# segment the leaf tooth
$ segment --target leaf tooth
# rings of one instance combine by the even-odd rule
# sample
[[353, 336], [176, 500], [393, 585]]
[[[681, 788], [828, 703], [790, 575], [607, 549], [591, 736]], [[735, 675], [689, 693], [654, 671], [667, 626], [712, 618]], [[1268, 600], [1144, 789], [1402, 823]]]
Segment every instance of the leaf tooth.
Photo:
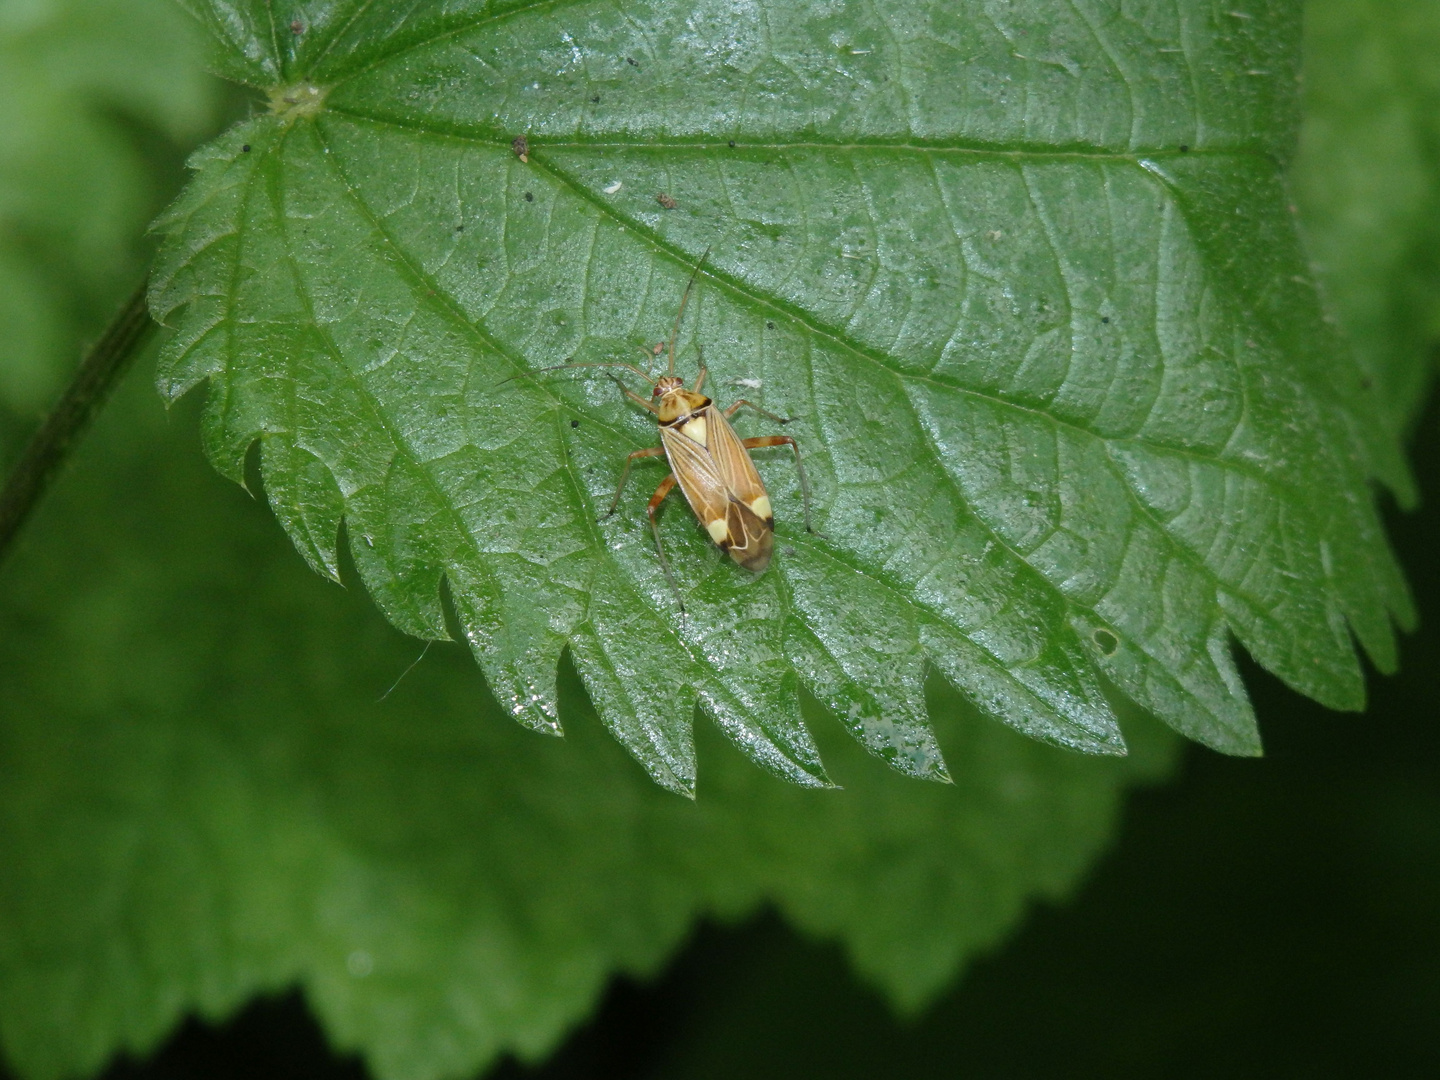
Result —
[[[1327, 574], [1339, 593], [1339, 603], [1353, 632], [1378, 670], [1388, 675], [1398, 667], [1398, 650], [1394, 630], [1396, 624], [1406, 631], [1414, 629], [1417, 617], [1413, 598], [1360, 476], [1351, 491], [1334, 493], [1334, 511], [1323, 518], [1325, 530], [1323, 560]], [[1343, 420], [1335, 409], [1332, 422], [1339, 425]]]
[[1093, 669], [1078, 647], [1052, 642], [1046, 654], [1026, 664], [1004, 663], [961, 633], [937, 622], [926, 622], [920, 634], [927, 655], [947, 680], [989, 715], [1036, 739], [1090, 754], [1124, 755], [1127, 748], [1117, 719], [1105, 698]]
[[748, 707], [712, 681], [707, 681], [700, 694], [701, 704], [724, 734], [751, 760], [777, 777], [805, 787], [822, 788], [837, 787], [826, 772], [817, 747], [801, 719], [798, 703], [796, 680], [793, 674], [787, 679], [788, 701]]
[[235, 288], [243, 275], [244, 232], [251, 223], [252, 202], [261, 147], [270, 145], [274, 125], [262, 121], [244, 124], [193, 156], [189, 164], [201, 174], [151, 226], [165, 236], [151, 273], [147, 299], [154, 320], [175, 330], [162, 347], [157, 367], [157, 387], [166, 401], [174, 401], [203, 381], [225, 371], [231, 356]]
[[[1227, 632], [1215, 599], [1215, 580], [1196, 554], [1184, 547], [1187, 507], [1206, 500], [1206, 488], [1194, 478], [1222, 477], [1184, 455], [1159, 452], [1132, 441], [1107, 446], [1095, 436], [1022, 409], [947, 388], [916, 383], [910, 394], [945, 466], [977, 514], [1067, 599], [1081, 654], [1138, 703], [1189, 737], [1226, 752], [1253, 754], [1260, 750], [1253, 712], [1228, 656]], [[1215, 529], [1215, 514], [1196, 513], [1196, 527]], [[1155, 505], [1146, 505], [1125, 488], [1126, 478]], [[1148, 463], [1148, 471], [1138, 475], [1136, 461]], [[1188, 537], [1204, 551], [1204, 537]]]
[[804, 684], [865, 749], [904, 775], [948, 783], [951, 779], [924, 706], [924, 662], [913, 638], [892, 642], [896, 651], [880, 654], [865, 648], [862, 642], [848, 636], [820, 635], [820, 629], [793, 618], [787, 627], [787, 654]]
[[[1207, 602], [1209, 624], [1197, 642], [1188, 629], [1179, 633], [1174, 627], [1151, 634], [1143, 645], [1114, 623], [1108, 622], [1079, 607], [1072, 608], [1070, 621], [1082, 644], [1089, 649], [1099, 670], [1125, 695], [1178, 732], [1221, 753], [1256, 757], [1263, 751], [1253, 708], [1234, 663], [1228, 624], [1214, 603]], [[1176, 614], [1176, 621], [1191, 622], [1191, 616]], [[1198, 610], [1192, 616], [1197, 620], [1207, 616]]]
[[352, 491], [347, 501], [347, 532], [353, 560], [363, 583], [387, 618], [401, 631], [426, 640], [449, 640], [441, 597], [442, 570], [424, 535], [424, 523], [411, 518], [395, 519], [386, 511], [397, 503], [383, 484]]
[[700, 700], [719, 727], [748, 757], [777, 776], [803, 786], [833, 787], [812, 737], [800, 715], [797, 679], [785, 653], [786, 602], [783, 577], [770, 572], [751, 582], [737, 595], [733, 588], [737, 570], [725, 563], [686, 595], [687, 614], [681, 630], [688, 646], [705, 661], [697, 671]]
[[1125, 694], [1176, 730], [1221, 752], [1255, 755], [1261, 751], [1253, 710], [1229, 652], [1229, 626], [1216, 600], [1213, 581], [1192, 561], [1177, 557], [1173, 544], [1154, 523], [1136, 516], [1126, 526], [1119, 561], [1102, 576], [1107, 590], [1089, 603], [1071, 602], [1070, 621], [1082, 644], [1102, 672]]
[[694, 798], [696, 777], [693, 719], [695, 710], [695, 677], [689, 657], [679, 646], [668, 624], [612, 569], [602, 568], [593, 578], [588, 619], [572, 635], [569, 644], [576, 667], [606, 727], [659, 785]]
[[297, 445], [291, 436], [275, 434], [261, 438], [261, 462], [266, 495], [275, 514], [297, 549], [317, 573], [339, 584], [338, 531], [344, 512], [344, 499], [328, 466], [307, 449]]
[[545, 593], [555, 591], [539, 582], [529, 592], [478, 573], [474, 567], [456, 563], [449, 570], [450, 591], [463, 633], [497, 700], [514, 721], [542, 734], [563, 736], [559, 718], [556, 674], [567, 636], [555, 632], [551, 624], [551, 613], [565, 602]]
[[[1114, 445], [1111, 452], [1132, 491], [1175, 548], [1175, 556], [1190, 562], [1206, 577], [1238, 638], [1260, 663], [1300, 691], [1334, 708], [1357, 708], [1363, 701], [1363, 681], [1358, 661], [1338, 604], [1327, 563], [1323, 525], [1278, 478], [1258, 474], [1238, 463], [1212, 460], [1135, 442]], [[1247, 443], [1256, 438], [1248, 433], [1240, 437]]]

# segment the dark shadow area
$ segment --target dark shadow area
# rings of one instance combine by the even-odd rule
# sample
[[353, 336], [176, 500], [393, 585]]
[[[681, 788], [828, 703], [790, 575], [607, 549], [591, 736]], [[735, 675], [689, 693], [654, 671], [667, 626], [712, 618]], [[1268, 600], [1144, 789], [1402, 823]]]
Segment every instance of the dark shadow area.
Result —
[[[1371, 680], [1373, 702], [1366, 716], [1329, 714], [1250, 665], [1246, 669], [1269, 750], [1265, 760], [1232, 760], [1195, 748], [1176, 784], [1132, 796], [1115, 846], [1070, 905], [1039, 908], [1002, 951], [975, 964], [963, 982], [919, 1018], [898, 1021], [879, 995], [855, 980], [838, 948], [800, 939], [772, 914], [733, 929], [708, 924], [654, 984], [615, 981], [592, 1022], [577, 1030], [543, 1066], [503, 1062], [490, 1077], [518, 1080], [624, 1077], [949, 1077], [1112, 1076], [1400, 1077], [1440, 1075], [1440, 735], [1435, 704], [1440, 698], [1440, 566], [1440, 409], [1433, 407], [1420, 425], [1415, 457], [1426, 502], [1416, 515], [1391, 515], [1391, 532], [1421, 605], [1423, 628], [1404, 642], [1402, 674]], [[104, 1074], [107, 1080], [363, 1079], [360, 1063], [333, 1055], [299, 994], [257, 1002], [220, 1027], [190, 1021], [148, 1062], [119, 1061]]]
[[298, 993], [253, 1002], [231, 1020], [218, 1028], [189, 1019], [158, 1054], [143, 1064], [128, 1060], [116, 1063], [102, 1075], [109, 1080], [257, 1080], [366, 1080], [369, 1074], [357, 1059], [335, 1056]]

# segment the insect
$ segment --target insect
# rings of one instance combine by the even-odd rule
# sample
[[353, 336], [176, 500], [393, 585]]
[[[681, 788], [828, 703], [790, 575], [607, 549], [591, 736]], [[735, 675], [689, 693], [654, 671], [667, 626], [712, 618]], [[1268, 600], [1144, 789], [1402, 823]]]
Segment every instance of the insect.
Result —
[[793, 452], [803, 500], [806, 531], [812, 532], [809, 486], [798, 444], [787, 434], [740, 439], [728, 421], [744, 406], [781, 425], [791, 422], [742, 398], [723, 410], [702, 392], [707, 375], [702, 352], [694, 389], [687, 388], [683, 379], [675, 374], [675, 344], [692, 288], [705, 259], [703, 255], [684, 291], [668, 346], [667, 374], [655, 379], [634, 365], [621, 362], [558, 367], [622, 366], [652, 384], [652, 394], [648, 400], [612, 376], [626, 397], [656, 416], [662, 445], [632, 452], [627, 458], [607, 518], [617, 510], [632, 465], [636, 460], [665, 456], [671, 469], [650, 499], [647, 510], [662, 569], [678, 600], [681, 595], [663, 548], [657, 514], [665, 498], [678, 486], [709, 537], [739, 565], [757, 574], [765, 570], [773, 557], [773, 506], [748, 451], [768, 447], [789, 446]]

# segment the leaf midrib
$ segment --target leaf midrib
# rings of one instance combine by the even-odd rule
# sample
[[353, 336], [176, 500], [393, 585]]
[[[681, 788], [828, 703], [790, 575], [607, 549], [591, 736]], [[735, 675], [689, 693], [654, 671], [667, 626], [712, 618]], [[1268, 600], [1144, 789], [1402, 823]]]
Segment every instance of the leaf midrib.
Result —
[[[1279, 157], [1268, 151], [1250, 146], [1222, 147], [1190, 147], [1183, 151], [1173, 144], [1120, 150], [1083, 143], [1052, 144], [1030, 143], [1019, 140], [1003, 145], [976, 139], [850, 138], [828, 140], [814, 137], [778, 142], [759, 139], [725, 140], [664, 134], [626, 139], [607, 134], [588, 139], [570, 134], [560, 138], [545, 137], [531, 145], [541, 148], [612, 150], [762, 150], [779, 151], [805, 149], [849, 151], [875, 149], [919, 153], [943, 153], [1011, 160], [1116, 162], [1144, 167], [1146, 161], [1198, 158], [1255, 158], [1274, 168], [1281, 168]], [[355, 105], [330, 100], [339, 83], [328, 88], [325, 110], [357, 119], [509, 150], [514, 134], [498, 132], [494, 127], [447, 122], [432, 116], [400, 119]]]

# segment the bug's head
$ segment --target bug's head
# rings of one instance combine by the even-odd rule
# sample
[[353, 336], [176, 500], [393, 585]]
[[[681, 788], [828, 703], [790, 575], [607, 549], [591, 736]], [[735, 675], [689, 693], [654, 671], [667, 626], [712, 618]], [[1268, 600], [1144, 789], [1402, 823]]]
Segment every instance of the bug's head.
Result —
[[661, 377], [656, 381], [652, 395], [655, 400], [682, 389], [684, 385], [684, 380], [678, 376], [668, 375]]

